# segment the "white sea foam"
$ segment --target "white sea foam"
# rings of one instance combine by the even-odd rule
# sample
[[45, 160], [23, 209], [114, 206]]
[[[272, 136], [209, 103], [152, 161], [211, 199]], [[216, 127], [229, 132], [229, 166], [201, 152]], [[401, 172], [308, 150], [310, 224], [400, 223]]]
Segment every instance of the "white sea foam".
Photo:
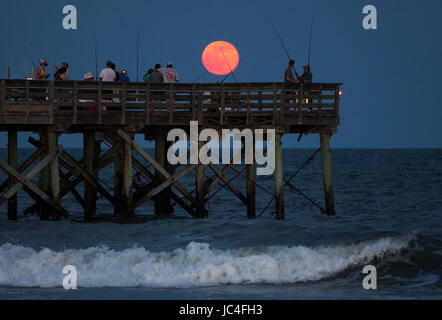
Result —
[[63, 277], [62, 270], [65, 265], [74, 265], [78, 269], [78, 287], [140, 287], [163, 288], [183, 288], [224, 285], [229, 284], [270, 284], [293, 283], [307, 281], [315, 281], [326, 278], [352, 267], [370, 262], [374, 259], [397, 253], [408, 246], [413, 237], [391, 237], [351, 244], [312, 248], [302, 246], [292, 247], [279, 246], [260, 248], [248, 248], [225, 250], [211, 249], [208, 244], [191, 242], [185, 249], [178, 249], [172, 252], [151, 252], [141, 248], [132, 248], [121, 251], [116, 251], [103, 247], [57, 252], [47, 249], [37, 251], [31, 248], [7, 244], [0, 247], [0, 286], [27, 287], [61, 287]]

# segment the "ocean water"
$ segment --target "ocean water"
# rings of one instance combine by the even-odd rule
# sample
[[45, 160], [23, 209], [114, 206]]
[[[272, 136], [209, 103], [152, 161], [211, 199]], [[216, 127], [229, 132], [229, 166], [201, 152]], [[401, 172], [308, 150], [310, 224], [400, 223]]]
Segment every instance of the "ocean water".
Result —
[[[19, 220], [13, 223], [6, 220], [6, 205], [0, 206], [0, 299], [277, 299], [406, 299], [411, 298], [442, 299], [442, 150], [339, 150], [333, 150], [334, 187], [337, 217], [323, 217], [319, 210], [301, 196], [286, 189], [286, 221], [275, 221], [273, 205], [255, 219], [247, 219], [245, 206], [226, 189], [216, 193], [208, 204], [210, 218], [202, 220], [190, 219], [177, 206], [174, 213], [181, 219], [162, 219], [133, 224], [120, 224], [108, 222], [83, 223], [81, 210], [72, 197], [66, 197], [61, 204], [71, 213], [71, 218], [58, 222], [40, 222], [36, 216], [23, 217], [21, 211]], [[293, 184], [322, 206], [323, 197], [320, 155], [293, 180]], [[315, 150], [284, 150], [285, 177], [290, 176]], [[78, 272], [78, 290], [65, 291], [62, 286], [64, 265], [75, 265]], [[378, 290], [364, 290], [362, 268], [370, 264], [377, 268]], [[257, 214], [261, 212], [272, 196], [257, 187]], [[103, 199], [99, 199], [97, 215], [112, 215], [112, 206]], [[106, 187], [112, 185], [112, 165], [100, 174], [100, 180]], [[257, 177], [257, 183], [273, 193], [273, 177]], [[19, 194], [19, 205], [21, 210], [33, 203], [22, 190]], [[153, 205], [148, 203], [138, 209], [137, 215], [152, 215]], [[191, 191], [194, 178], [190, 174], [181, 181]], [[245, 178], [239, 177], [234, 181], [242, 191], [245, 187]], [[70, 150], [78, 159], [82, 150]], [[21, 160], [32, 151], [22, 150]], [[0, 158], [7, 159], [6, 151], [1, 151]], [[208, 177], [213, 174], [207, 169]]]

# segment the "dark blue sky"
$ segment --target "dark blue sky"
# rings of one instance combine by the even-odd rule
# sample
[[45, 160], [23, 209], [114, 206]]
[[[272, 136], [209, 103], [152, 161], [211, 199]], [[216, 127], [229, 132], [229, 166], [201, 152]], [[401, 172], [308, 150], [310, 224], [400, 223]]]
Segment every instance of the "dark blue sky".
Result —
[[[80, 79], [88, 71], [95, 72], [94, 35], [98, 40], [100, 70], [107, 59], [112, 59], [120, 66], [128, 69], [133, 78], [136, 74], [136, 28], [140, 25], [141, 73], [156, 63], [174, 62], [183, 82], [192, 82], [204, 71], [201, 61], [201, 54], [205, 46], [215, 40], [227, 40], [236, 46], [240, 54], [240, 63], [235, 75], [239, 81], [281, 81], [287, 59], [274, 32], [265, 17], [267, 13], [278, 27], [299, 69], [307, 59], [309, 30], [312, 17], [316, 16], [312, 56], [312, 69], [317, 82], [344, 82], [340, 130], [333, 140], [333, 147], [360, 148], [442, 148], [442, 107], [438, 96], [442, 81], [441, 0], [406, 1], [402, 0], [328, 0], [298, 1], [290, 0], [244, 1], [238, 0], [206, 1], [92, 0], [52, 0], [30, 1], [0, 1], [1, 20], [0, 78], [7, 78], [7, 65], [12, 67], [13, 77], [22, 78], [30, 75], [32, 66], [23, 47], [24, 43], [35, 61], [46, 56], [50, 65], [68, 60], [72, 78]], [[368, 4], [376, 5], [378, 12], [378, 31], [365, 31], [362, 27], [362, 7]], [[73, 3], [78, 9], [78, 31], [67, 31], [62, 28], [62, 7]], [[286, 136], [285, 147], [313, 147], [319, 144], [318, 137], [311, 135], [298, 144], [295, 136]], [[73, 136], [65, 137], [60, 141], [66, 145], [81, 146], [81, 138]], [[219, 77], [205, 76], [203, 82], [218, 81]], [[6, 134], [0, 134], [1, 147], [6, 144]], [[22, 146], [27, 137], [21, 136]]]

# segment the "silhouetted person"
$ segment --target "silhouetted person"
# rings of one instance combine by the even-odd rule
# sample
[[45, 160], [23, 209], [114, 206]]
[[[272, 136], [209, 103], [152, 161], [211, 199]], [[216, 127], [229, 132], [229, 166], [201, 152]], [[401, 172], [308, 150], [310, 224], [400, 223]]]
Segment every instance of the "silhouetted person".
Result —
[[37, 80], [47, 80], [50, 76], [50, 74], [46, 72], [46, 68], [48, 65], [47, 61], [46, 59], [42, 59], [39, 61], [40, 65], [38, 68], [37, 67], [35, 78]]
[[108, 82], [112, 82], [116, 80], [116, 72], [112, 69], [112, 65], [113, 65], [111, 61], [108, 61], [106, 64], [106, 68], [101, 71], [99, 79], [100, 79], [100, 81]]
[[[291, 90], [286, 91], [286, 94], [290, 96], [294, 96], [296, 95], [296, 91], [295, 91], [298, 87], [300, 83], [299, 81], [295, 79], [295, 77], [293, 73], [293, 69], [295, 64], [295, 60], [290, 60], [287, 69], [285, 70], [284, 77], [286, 88], [291, 89]], [[286, 103], [290, 103], [290, 98], [285, 100]], [[297, 98], [293, 97], [293, 102], [295, 102]]]
[[307, 65], [303, 67], [304, 71], [303, 75], [301, 76], [296, 72], [295, 71], [296, 77], [303, 86], [304, 84], [304, 87], [312, 83], [313, 77], [312, 72], [311, 74], [311, 69], [309, 65]]
[[55, 64], [53, 65], [55, 73], [54, 74], [54, 80], [60, 81], [65, 80], [69, 80], [69, 70], [68, 72], [69, 65], [67, 62], [63, 62], [60, 68], [58, 68]]
[[150, 77], [154, 70], [152, 69], [150, 69], [144, 74], [143, 79], [144, 82], [149, 83], [150, 81]]
[[179, 82], [179, 77], [177, 71], [176, 72], [173, 68], [173, 65], [170, 61], [169, 63], [168, 61], [167, 66], [165, 69], [161, 69], [162, 75], [163, 73], [164, 83], [174, 83]]
[[[161, 65], [160, 64], [156, 64], [155, 68], [151, 74], [150, 77], [150, 83], [153, 84], [157, 84], [164, 83], [164, 78], [162, 73], [160, 69], [161, 69]], [[152, 93], [153, 97], [153, 101], [159, 103], [161, 98], [164, 94], [164, 92], [160, 91], [153, 91]]]

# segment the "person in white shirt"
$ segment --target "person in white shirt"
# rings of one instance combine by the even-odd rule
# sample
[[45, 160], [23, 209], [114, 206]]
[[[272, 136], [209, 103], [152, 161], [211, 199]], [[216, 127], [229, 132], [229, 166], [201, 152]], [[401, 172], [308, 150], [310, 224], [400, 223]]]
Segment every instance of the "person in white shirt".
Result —
[[112, 62], [110, 61], [109, 60], [106, 64], [106, 68], [101, 71], [100, 76], [100, 81], [111, 82], [112, 82], [116, 80], [116, 74], [114, 70], [112, 68]]
[[164, 81], [164, 83], [175, 83], [179, 82], [179, 77], [177, 71], [176, 72], [173, 68], [173, 64], [170, 62], [167, 63], [167, 68], [163, 69], [160, 70], [163, 75]]

